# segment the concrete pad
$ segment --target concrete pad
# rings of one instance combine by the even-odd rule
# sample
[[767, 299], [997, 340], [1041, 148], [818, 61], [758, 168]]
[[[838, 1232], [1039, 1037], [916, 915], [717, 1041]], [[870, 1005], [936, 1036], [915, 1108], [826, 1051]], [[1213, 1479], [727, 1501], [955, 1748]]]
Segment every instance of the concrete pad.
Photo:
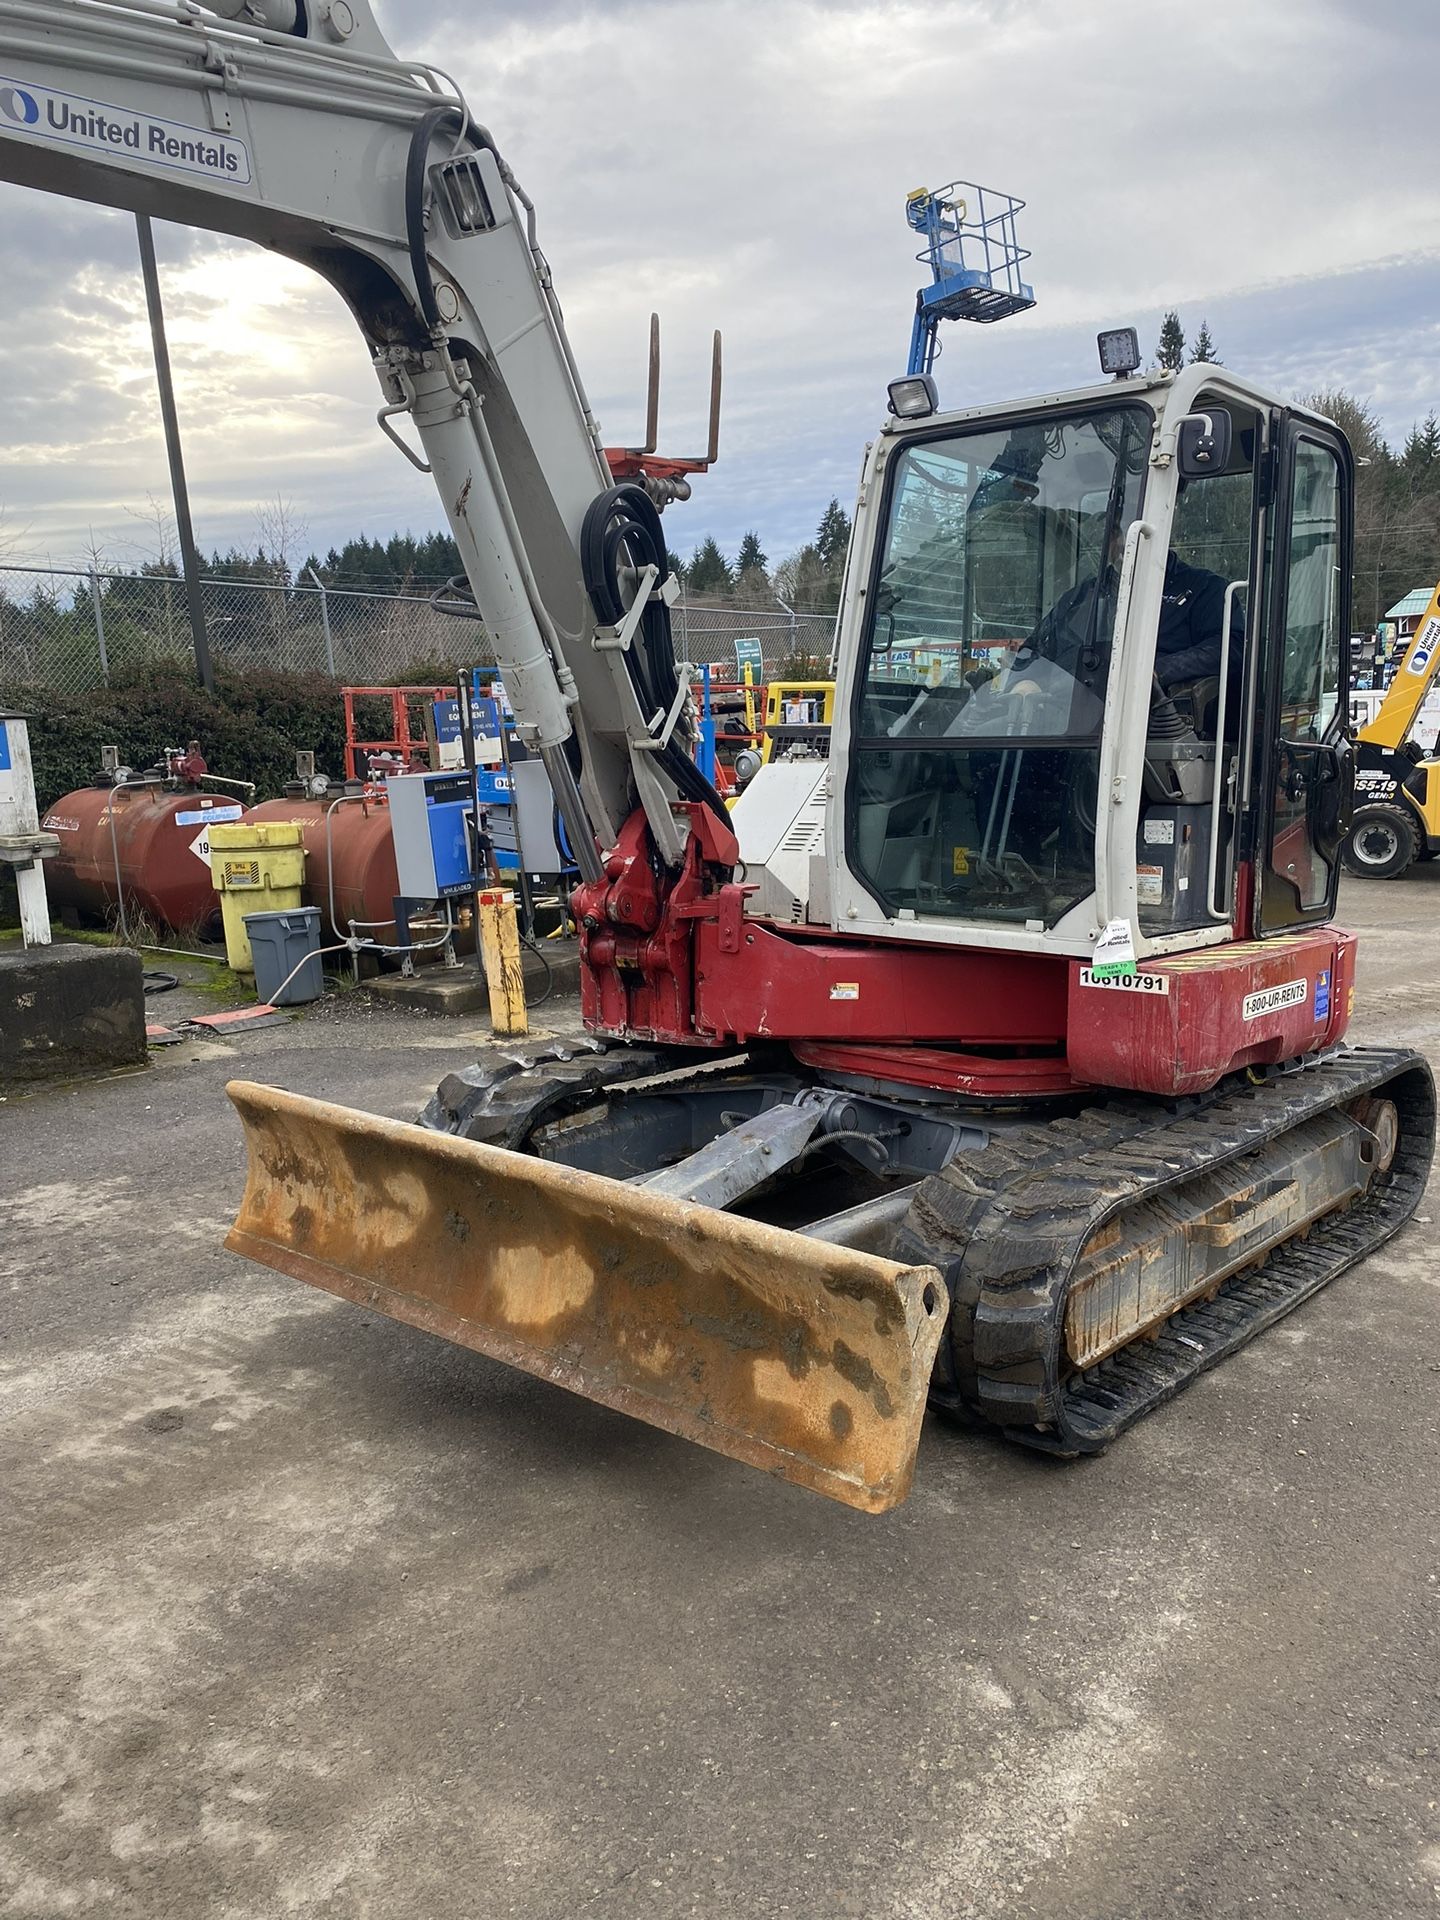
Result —
[[68, 1078], [146, 1062], [146, 1023], [142, 961], [133, 951], [59, 943], [48, 947], [0, 951], [0, 1085], [21, 1084], [48, 1078]]
[[432, 968], [410, 976], [397, 974], [381, 975], [365, 983], [364, 991], [388, 1006], [404, 1007], [442, 1015], [471, 1015], [483, 1013], [489, 1007], [488, 991], [484, 978], [472, 964], [456, 968]]
[[[488, 985], [471, 957], [456, 968], [428, 967], [409, 977], [397, 974], [382, 975], [365, 983], [365, 990], [385, 1003], [445, 1015], [487, 1014], [489, 1009]], [[545, 962], [528, 946], [521, 949], [527, 999], [532, 1006], [542, 997], [554, 999], [578, 993], [580, 967], [578, 945], [575, 941], [548, 941], [541, 944]]]

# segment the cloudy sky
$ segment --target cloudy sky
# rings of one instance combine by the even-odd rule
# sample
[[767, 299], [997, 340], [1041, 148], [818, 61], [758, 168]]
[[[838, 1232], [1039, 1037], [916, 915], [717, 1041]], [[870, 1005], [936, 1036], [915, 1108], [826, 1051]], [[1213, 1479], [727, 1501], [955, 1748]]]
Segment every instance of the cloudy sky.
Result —
[[[1422, 90], [1440, 70], [1440, 7], [1430, 0], [878, 0], [656, 0], [584, 5], [570, 0], [381, 0], [376, 10], [395, 48], [453, 70], [532, 195], [583, 370], [610, 440], [640, 435], [648, 312], [661, 310], [666, 345], [662, 449], [699, 450], [711, 328], [726, 335], [726, 397], [720, 466], [666, 522], [680, 552], [711, 531], [731, 550], [752, 525], [775, 560], [806, 539], [832, 492], [849, 502], [864, 440], [883, 410], [885, 381], [903, 368], [918, 270], [902, 213], [907, 189], [974, 177], [1022, 196], [1038, 309], [996, 328], [950, 327], [940, 373], [942, 400], [959, 405], [1090, 380], [1096, 328], [1134, 322], [1148, 351], [1169, 305], [1193, 331], [1205, 316], [1226, 362], [1289, 393], [1342, 384], [1372, 401], [1393, 438], [1440, 402], [1440, 143], [1428, 125]], [[430, 528], [439, 518], [429, 486], [380, 440], [368, 358], [334, 294], [300, 270], [250, 248], [163, 226], [157, 230], [198, 533], [205, 549], [254, 542], [257, 503], [283, 494], [320, 550], [351, 533]], [[0, 188], [1, 373], [9, 431], [0, 454], [0, 504], [12, 556], [69, 565], [92, 544], [128, 565], [154, 547], [146, 501], [168, 487], [130, 218]]]

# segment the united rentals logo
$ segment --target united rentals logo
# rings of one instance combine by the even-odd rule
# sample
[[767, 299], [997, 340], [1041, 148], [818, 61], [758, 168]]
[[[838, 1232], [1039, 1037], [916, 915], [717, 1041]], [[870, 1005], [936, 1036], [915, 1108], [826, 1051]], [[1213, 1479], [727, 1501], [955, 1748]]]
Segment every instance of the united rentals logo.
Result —
[[141, 159], [166, 169], [205, 176], [234, 185], [248, 185], [252, 178], [248, 149], [242, 141], [213, 131], [0, 77], [0, 139], [4, 139], [8, 123], [25, 134], [92, 152], [112, 154], [122, 160]]
[[17, 125], [35, 125], [41, 116], [39, 106], [34, 96], [22, 88], [8, 85], [0, 87], [0, 112]]

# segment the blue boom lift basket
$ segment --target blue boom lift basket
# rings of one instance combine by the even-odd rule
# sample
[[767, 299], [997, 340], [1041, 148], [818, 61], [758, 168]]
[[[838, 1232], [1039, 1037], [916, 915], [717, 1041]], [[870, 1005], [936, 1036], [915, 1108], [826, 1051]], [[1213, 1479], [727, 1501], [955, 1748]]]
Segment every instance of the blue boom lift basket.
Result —
[[918, 291], [908, 370], [910, 376], [930, 372], [936, 355], [939, 323], [950, 318], [989, 324], [1036, 305], [1033, 289], [1021, 278], [1021, 266], [1031, 255], [1017, 243], [1015, 220], [1025, 201], [973, 183], [955, 182], [940, 190], [916, 190], [906, 198], [906, 215], [909, 226], [926, 241], [916, 258], [931, 269], [932, 283]]

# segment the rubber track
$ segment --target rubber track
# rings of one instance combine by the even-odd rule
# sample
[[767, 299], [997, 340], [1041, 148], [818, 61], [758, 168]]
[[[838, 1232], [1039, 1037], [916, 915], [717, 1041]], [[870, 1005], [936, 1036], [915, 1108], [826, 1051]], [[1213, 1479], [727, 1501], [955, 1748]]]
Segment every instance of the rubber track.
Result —
[[532, 1134], [541, 1126], [591, 1104], [618, 1085], [683, 1068], [699, 1060], [712, 1065], [718, 1057], [713, 1051], [689, 1052], [586, 1040], [571, 1045], [555, 1042], [494, 1055], [491, 1059], [446, 1077], [418, 1118], [421, 1126], [516, 1151], [527, 1151]]
[[[1158, 1108], [1155, 1102], [1117, 1101], [1074, 1116], [998, 1130], [982, 1154], [965, 1156], [923, 1184], [899, 1232], [896, 1258], [933, 1261], [947, 1277], [952, 1296], [950, 1337], [936, 1370], [934, 1398], [939, 1407], [979, 1418], [1025, 1444], [1067, 1454], [1098, 1452], [1118, 1434], [1388, 1239], [1414, 1210], [1425, 1185], [1434, 1146], [1434, 1087], [1426, 1061], [1412, 1052], [1357, 1048], [1257, 1085], [1235, 1081], [1181, 1107]], [[1064, 1313], [1070, 1278], [1086, 1243], [1114, 1215], [1247, 1154], [1318, 1114], [1381, 1090], [1399, 1109], [1400, 1139], [1393, 1165], [1352, 1208], [1316, 1222], [1308, 1235], [1278, 1247], [1257, 1273], [1236, 1277], [1217, 1296], [1173, 1314], [1156, 1339], [1141, 1338], [1082, 1375], [1065, 1378]]]

